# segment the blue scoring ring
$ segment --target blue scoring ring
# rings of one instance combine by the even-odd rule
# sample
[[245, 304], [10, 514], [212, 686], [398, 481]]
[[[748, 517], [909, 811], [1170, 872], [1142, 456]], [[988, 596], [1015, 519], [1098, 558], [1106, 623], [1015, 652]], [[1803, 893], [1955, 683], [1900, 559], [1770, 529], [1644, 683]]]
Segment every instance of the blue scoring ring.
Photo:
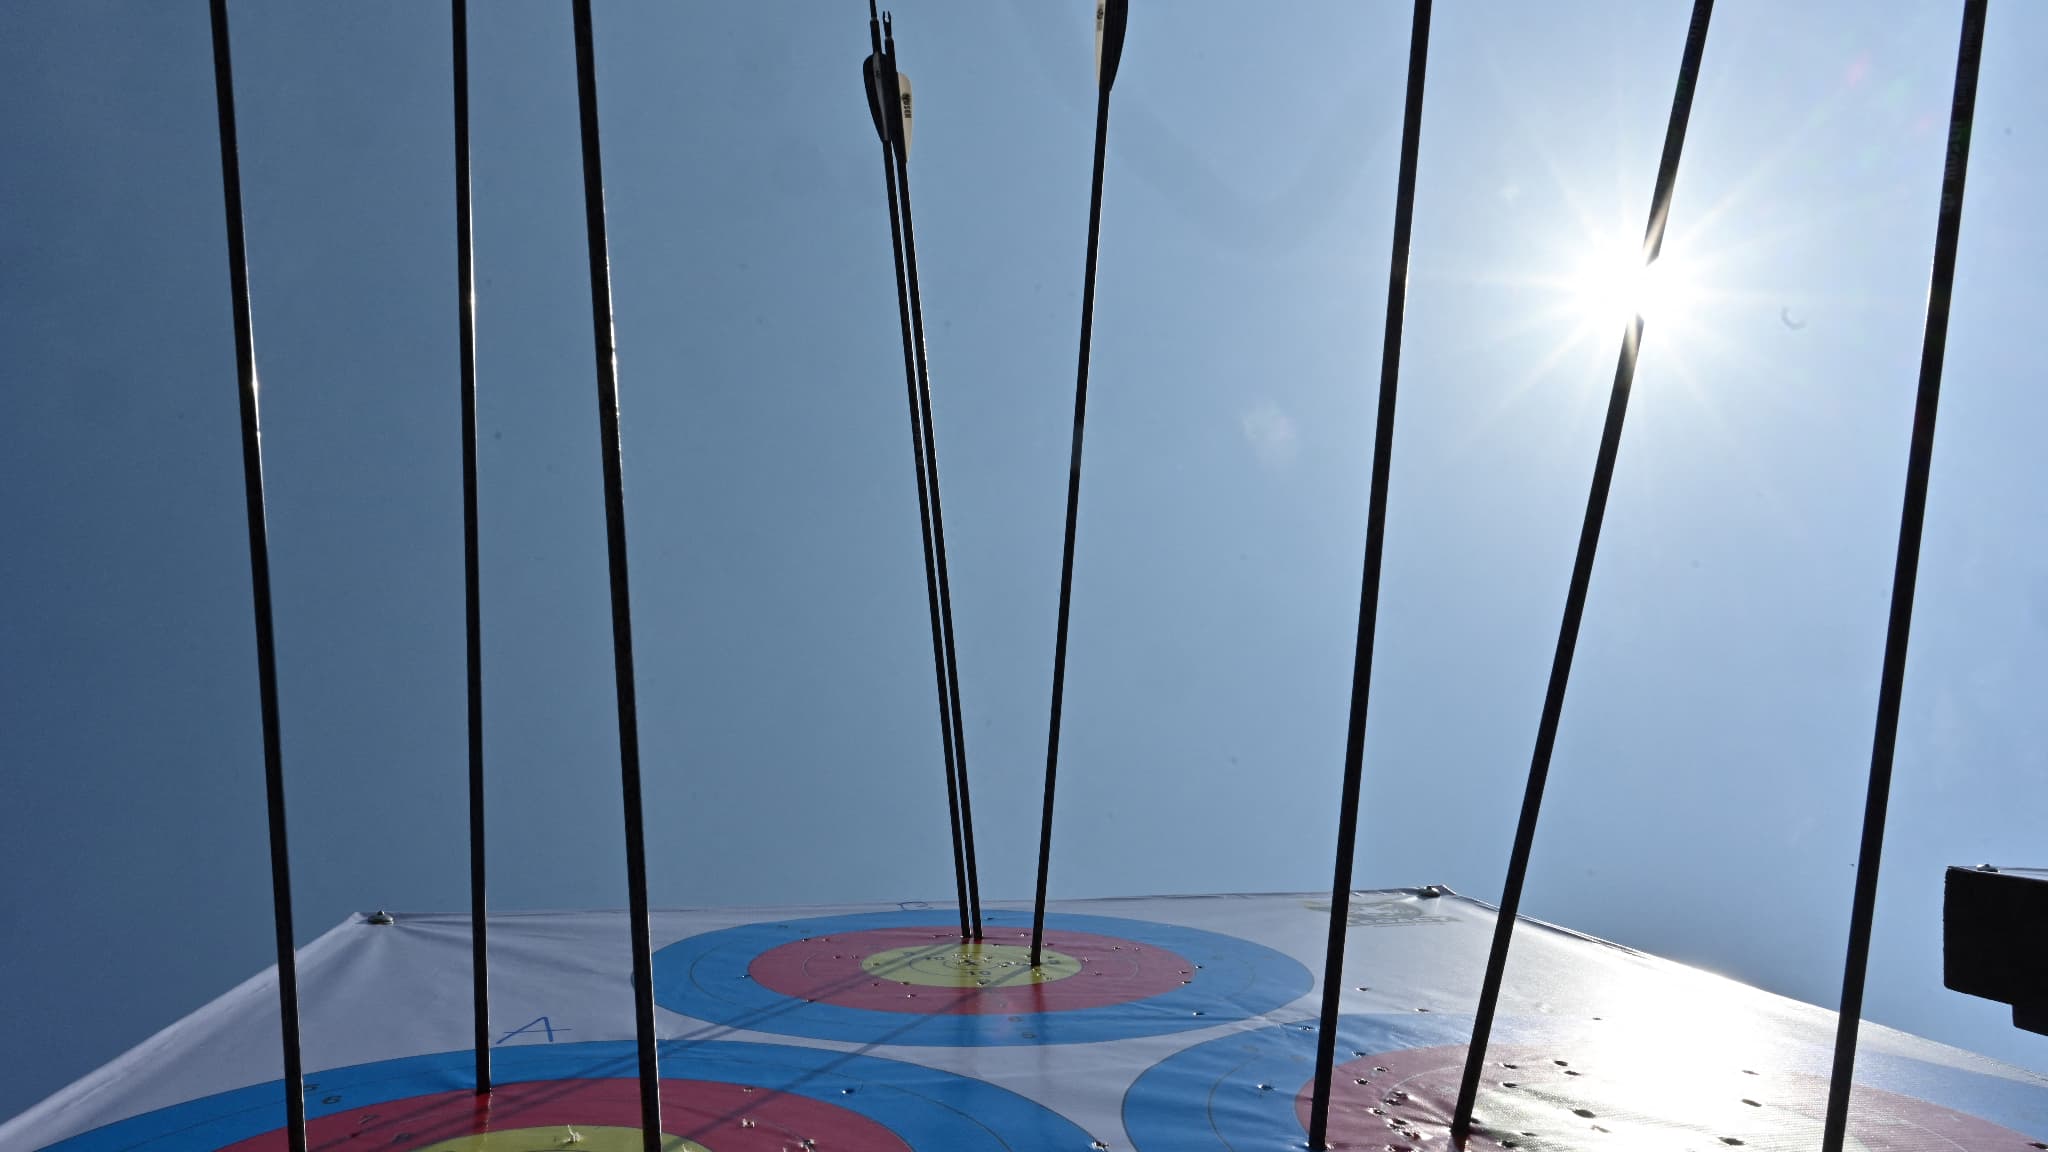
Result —
[[[664, 1079], [735, 1083], [820, 1101], [861, 1114], [891, 1130], [918, 1152], [1033, 1152], [1041, 1148], [1088, 1148], [1092, 1138], [1067, 1119], [1032, 1100], [987, 1082], [905, 1062], [822, 1049], [732, 1042], [661, 1043], [660, 1068]], [[101, 1127], [51, 1145], [45, 1152], [211, 1152], [284, 1126], [282, 1081], [273, 1081], [177, 1104]], [[308, 1076], [307, 1109], [309, 1120], [377, 1104], [472, 1088], [474, 1053], [463, 1050], [364, 1064]], [[638, 1057], [631, 1041], [517, 1045], [493, 1050], [495, 1083], [636, 1077]]]

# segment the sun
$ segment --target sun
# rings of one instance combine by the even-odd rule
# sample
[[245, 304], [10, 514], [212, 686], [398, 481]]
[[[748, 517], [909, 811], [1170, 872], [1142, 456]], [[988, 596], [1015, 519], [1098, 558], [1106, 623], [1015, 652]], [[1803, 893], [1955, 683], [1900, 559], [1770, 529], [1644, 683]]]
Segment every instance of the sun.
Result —
[[1564, 280], [1569, 309], [1579, 323], [1581, 335], [1619, 337], [1639, 315], [1649, 329], [1684, 325], [1700, 300], [1699, 278], [1680, 261], [1667, 254], [1647, 263], [1640, 245], [1624, 240], [1587, 243], [1576, 265]]
[[1593, 405], [1606, 395], [1630, 330], [1640, 316], [1662, 388], [1683, 392], [1709, 420], [1718, 423], [1725, 397], [1715, 397], [1703, 384], [1709, 374], [1720, 379], [1742, 355], [1742, 347], [1723, 338], [1731, 294], [1721, 285], [1724, 257], [1697, 243], [1697, 235], [1671, 231], [1655, 260], [1647, 260], [1640, 226], [1616, 218], [1603, 224], [1580, 212], [1572, 225], [1534, 236], [1526, 269], [1478, 275], [1479, 281], [1507, 287], [1519, 304], [1508, 313], [1509, 322], [1491, 329], [1490, 340], [1517, 344], [1521, 370], [1505, 381], [1491, 404], [1464, 434], [1472, 442], [1500, 423], [1514, 418], [1519, 403], [1542, 392], [1576, 405]]

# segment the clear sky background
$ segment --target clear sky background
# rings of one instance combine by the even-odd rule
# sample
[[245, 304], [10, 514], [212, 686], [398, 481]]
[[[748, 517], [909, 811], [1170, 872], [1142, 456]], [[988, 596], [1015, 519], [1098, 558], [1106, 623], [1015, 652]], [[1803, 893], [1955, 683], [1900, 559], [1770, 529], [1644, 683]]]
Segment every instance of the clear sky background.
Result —
[[[1651, 318], [1524, 911], [1826, 1005], [1839, 987], [1957, 40], [1957, 3], [1721, 3], [1708, 43], [1666, 251], [1674, 287]], [[599, 4], [597, 38], [618, 330], [653, 899], [661, 905], [945, 899], [952, 883], [879, 152], [859, 85], [866, 12], [834, 4]], [[22, 1108], [269, 963], [271, 924], [228, 287], [205, 5], [46, 2], [0, 6], [0, 1011], [0, 1116]], [[1136, 3], [1114, 104], [1052, 890], [1056, 897], [1325, 887], [1344, 741], [1408, 27], [1407, 4]], [[300, 941], [358, 909], [466, 907], [463, 644], [449, 34], [443, 5], [240, 3], [233, 12]], [[1588, 277], [1639, 243], [1688, 12], [1685, 2], [1446, 3], [1435, 16], [1357, 881], [1498, 896], [1621, 327]], [[1090, 4], [902, 2], [897, 40], [920, 101], [913, 170], [983, 883], [990, 899], [1030, 896], [1057, 588], [1093, 115]], [[1997, 2], [1990, 20], [1867, 1009], [1872, 1019], [2047, 1069], [2048, 1041], [2011, 1029], [2005, 1008], [1940, 989], [1941, 867], [2039, 861], [2048, 761], [2048, 520], [2040, 344], [2048, 92], [2028, 48], [2048, 41], [2048, 6]], [[472, 14], [490, 876], [496, 908], [623, 905], [615, 715], [568, 7], [492, 0]]]

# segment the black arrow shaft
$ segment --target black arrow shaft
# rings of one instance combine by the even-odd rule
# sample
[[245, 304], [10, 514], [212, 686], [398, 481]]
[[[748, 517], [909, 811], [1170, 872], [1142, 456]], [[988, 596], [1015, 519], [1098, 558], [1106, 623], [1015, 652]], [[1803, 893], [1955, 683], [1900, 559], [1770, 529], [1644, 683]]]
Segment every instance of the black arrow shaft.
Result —
[[285, 799], [257, 379], [239, 161], [227, 0], [211, 0], [210, 11], [238, 387], [241, 439], [264, 764], [288, 1143], [290, 1152], [306, 1152], [307, 1139]]
[[932, 402], [931, 380], [922, 307], [906, 151], [900, 138], [895, 149], [895, 187], [900, 198], [904, 255], [918, 382], [917, 397], [923, 466], [930, 488], [929, 529], [941, 627], [946, 696], [952, 745], [951, 756], [957, 781], [958, 817], [965, 871], [972, 937], [980, 938], [982, 927], [969, 778], [954, 625]]
[[1048, 736], [1029, 963], [1036, 968], [1041, 960], [1060, 743], [1073, 576], [1098, 263], [1098, 255], [1111, 88], [1100, 84], [1098, 93], [1074, 413], [1050, 703]]
[[586, 232], [607, 533], [624, 828], [627, 862], [636, 1034], [644, 1152], [664, 1152], [652, 973], [645, 842], [632, 637], [617, 370], [590, 0], [574, 0], [573, 15], [586, 217]]
[[1912, 431], [1868, 785], [1823, 1138], [1823, 1152], [1840, 1152], [1844, 1147], [1900, 709], [1953, 290], [1969, 151], [1987, 11], [1986, 0], [1965, 1]]
[[480, 580], [476, 420], [476, 362], [468, 79], [467, 0], [451, 0], [455, 145], [456, 223], [458, 254], [461, 429], [464, 532], [470, 878], [472, 948], [472, 1001], [476, 1091], [487, 1094], [492, 1086], [490, 1053], [485, 835]]
[[[1625, 331], [1596, 460], [1587, 505], [1504, 886], [1452, 1125], [1453, 1134], [1461, 1139], [1469, 1130], [1536, 828], [1580, 628], [1643, 335], [1643, 318], [1638, 312]], [[1643, 264], [1653, 263], [1660, 254], [1713, 6], [1713, 0], [1695, 0], [1656, 180], [1643, 248]]]
[[973, 934], [966, 874], [956, 768], [938, 586], [936, 575], [914, 349], [914, 335], [903, 276], [902, 244], [896, 194], [896, 180], [887, 145], [883, 147], [883, 165], [888, 187], [892, 242], [897, 270], [898, 296], [917, 493], [940, 728], [960, 929], [963, 939]]
[[1388, 497], [1426, 70], [1432, 0], [1416, 0], [1413, 13], [1380, 380], [1346, 749], [1309, 1128], [1309, 1148], [1327, 1149], [1328, 1121], [1360, 797]]

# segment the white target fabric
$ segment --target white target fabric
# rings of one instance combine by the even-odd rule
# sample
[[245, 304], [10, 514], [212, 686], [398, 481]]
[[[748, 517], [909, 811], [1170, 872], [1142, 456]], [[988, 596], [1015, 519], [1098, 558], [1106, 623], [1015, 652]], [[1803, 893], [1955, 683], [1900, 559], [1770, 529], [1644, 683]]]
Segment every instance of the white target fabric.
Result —
[[[1824, 1077], [1834, 1018], [1830, 1012], [1552, 926], [1529, 921], [1516, 936], [1495, 1040], [1504, 1050], [1569, 1052], [1594, 1043], [1612, 1063], [1729, 1073], [1762, 1067], [1802, 1078]], [[1147, 1071], [1221, 1038], [1302, 1030], [1318, 1007], [1311, 980], [1288, 984], [1289, 1000], [1241, 1017], [1195, 1015], [1169, 1032], [1087, 1042], [913, 1045], [797, 1034], [762, 1016], [758, 1029], [661, 1010], [657, 1024], [663, 1040], [753, 1042], [835, 1050], [909, 1062], [997, 1085], [1055, 1111], [1112, 1149], [1158, 1147], [1139, 1116], [1144, 1095], [1171, 1077], [1132, 1090]], [[397, 913], [389, 925], [354, 916], [306, 948], [300, 958], [303, 1032], [308, 1073], [466, 1048], [470, 1041], [469, 933], [463, 915]], [[274, 975], [265, 972], [0, 1128], [0, 1152], [32, 1152], [101, 1126], [190, 1100], [275, 1079], [280, 1075]], [[1426, 1048], [1467, 1031], [1494, 919], [1490, 907], [1452, 894], [1395, 889], [1355, 895], [1344, 981], [1345, 1017], [1372, 1021], [1367, 1032]], [[633, 1028], [626, 918], [617, 911], [504, 914], [492, 918], [491, 1024], [500, 1052], [522, 1046], [630, 1040]], [[1883, 1027], [1865, 1025], [1859, 1081], [2040, 1138], [2048, 1132], [2048, 1080]], [[1255, 942], [1291, 971], [1318, 971], [1325, 942], [1327, 899], [1310, 895], [1257, 895], [1079, 901], [1054, 904], [1055, 916], [1133, 921]], [[722, 930], [807, 920], [879, 914], [915, 919], [946, 911], [923, 905], [656, 912], [652, 922], [656, 950]], [[1685, 1092], [1639, 1093], [1630, 1110], [1679, 1132], [1694, 1131]], [[1204, 1101], [1190, 1098], [1184, 1148], [1223, 1147], [1203, 1121]], [[1303, 1086], [1297, 1081], [1248, 1086], [1289, 1098]], [[1026, 905], [991, 904], [991, 910], [1029, 913]], [[1238, 1123], [1286, 1113], [1248, 1111]]]

